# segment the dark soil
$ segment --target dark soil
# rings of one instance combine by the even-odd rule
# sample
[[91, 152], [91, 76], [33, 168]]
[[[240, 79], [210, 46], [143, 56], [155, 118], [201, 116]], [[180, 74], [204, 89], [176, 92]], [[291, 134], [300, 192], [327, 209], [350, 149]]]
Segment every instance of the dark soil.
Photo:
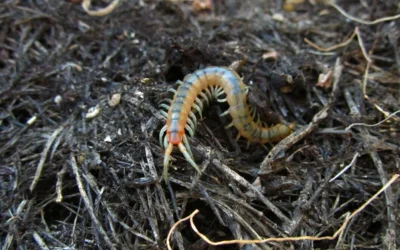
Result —
[[[113, 12], [101, 17], [91, 16], [83, 9], [79, 0], [4, 0], [0, 5], [0, 239], [1, 249], [167, 249], [167, 233], [177, 221], [198, 209], [194, 222], [199, 230], [212, 240], [278, 238], [304, 236], [331, 236], [339, 229], [346, 217], [369, 199], [400, 170], [400, 114], [396, 113], [380, 124], [371, 127], [400, 109], [400, 6], [397, 0], [378, 0], [336, 1], [345, 13], [324, 1], [299, 1], [231, 0], [196, 1], [205, 4], [203, 9], [195, 8], [190, 1], [122, 0]], [[200, 176], [177, 149], [173, 153], [168, 182], [162, 180], [164, 149], [159, 145], [158, 134], [165, 122], [157, 109], [161, 100], [173, 97], [167, 90], [178, 86], [174, 83], [193, 71], [208, 66], [230, 66], [239, 72], [249, 89], [248, 101], [259, 113], [262, 121], [270, 125], [278, 123], [296, 124], [294, 133], [279, 143], [272, 145], [247, 144], [245, 138], [235, 142], [235, 128], [223, 129], [230, 121], [229, 117], [220, 118], [218, 114], [226, 110], [227, 105], [215, 102], [206, 108], [198, 124], [195, 136], [189, 139], [195, 160], [203, 171]], [[397, 180], [358, 214], [335, 239], [274, 242], [213, 247], [201, 239], [186, 221], [177, 227], [170, 241], [174, 249], [396, 249], [400, 246], [400, 188]], [[111, 1], [97, 0], [90, 9], [106, 7]], [[347, 166], [347, 170], [336, 177]]]

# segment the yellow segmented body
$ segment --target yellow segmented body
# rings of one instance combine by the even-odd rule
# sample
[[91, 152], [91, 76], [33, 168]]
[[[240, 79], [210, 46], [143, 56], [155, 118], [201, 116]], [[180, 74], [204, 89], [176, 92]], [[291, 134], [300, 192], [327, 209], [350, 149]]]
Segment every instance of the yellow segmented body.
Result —
[[[203, 105], [203, 101], [210, 102], [212, 98], [220, 102], [226, 101], [229, 105], [229, 109], [222, 115], [230, 114], [232, 118], [232, 122], [227, 127], [235, 126], [239, 133], [238, 138], [241, 136], [252, 142], [263, 144], [270, 142], [277, 142], [289, 135], [292, 131], [292, 126], [280, 124], [270, 127], [264, 127], [260, 121], [254, 121], [255, 113], [247, 103], [247, 90], [245, 85], [237, 73], [227, 68], [221, 67], [209, 67], [204, 69], [198, 70], [193, 73], [186, 76], [177, 90], [172, 90], [175, 94], [173, 99], [169, 105], [164, 104], [160, 106], [168, 109], [168, 113], [163, 110], [161, 112], [167, 118], [166, 125], [160, 130], [160, 142], [166, 149], [164, 160], [164, 178], [167, 179], [167, 171], [172, 150], [175, 144], [177, 145], [187, 160], [195, 169], [199, 171], [197, 165], [194, 161], [192, 155], [185, 133], [185, 129], [193, 136], [197, 122], [195, 114], [197, 112], [201, 116]], [[218, 98], [224, 94], [227, 96], [224, 99]]]

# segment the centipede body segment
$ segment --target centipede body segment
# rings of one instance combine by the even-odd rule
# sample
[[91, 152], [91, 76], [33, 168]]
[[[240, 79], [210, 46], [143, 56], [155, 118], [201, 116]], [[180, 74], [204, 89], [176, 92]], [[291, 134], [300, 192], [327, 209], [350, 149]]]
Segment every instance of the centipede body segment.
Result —
[[230, 114], [232, 121], [227, 127], [234, 126], [238, 131], [238, 137], [244, 137], [250, 142], [264, 144], [270, 142], [276, 142], [284, 138], [292, 132], [292, 126], [280, 124], [270, 127], [263, 126], [262, 122], [258, 119], [255, 119], [255, 112], [247, 103], [247, 88], [238, 74], [230, 69], [222, 67], [210, 67], [198, 70], [184, 78], [177, 90], [172, 90], [175, 94], [169, 104], [163, 104], [159, 106], [164, 109], [160, 111], [166, 118], [166, 125], [161, 129], [159, 137], [161, 145], [165, 147], [163, 178], [167, 179], [169, 160], [170, 162], [170, 154], [176, 144], [186, 159], [196, 170], [200, 172], [198, 167], [193, 158], [186, 134], [186, 130], [193, 137], [197, 123], [196, 112], [201, 118], [204, 102], [208, 103], [215, 98], [219, 102], [227, 102], [230, 108], [221, 115], [226, 115]]

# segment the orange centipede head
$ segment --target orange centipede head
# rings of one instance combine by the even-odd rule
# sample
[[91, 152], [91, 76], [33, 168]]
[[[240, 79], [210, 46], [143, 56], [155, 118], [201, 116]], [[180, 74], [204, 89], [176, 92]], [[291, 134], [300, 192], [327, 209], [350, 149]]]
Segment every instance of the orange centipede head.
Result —
[[171, 144], [176, 145], [177, 145], [182, 142], [184, 134], [184, 131], [180, 131], [176, 132], [167, 131], [168, 140]]

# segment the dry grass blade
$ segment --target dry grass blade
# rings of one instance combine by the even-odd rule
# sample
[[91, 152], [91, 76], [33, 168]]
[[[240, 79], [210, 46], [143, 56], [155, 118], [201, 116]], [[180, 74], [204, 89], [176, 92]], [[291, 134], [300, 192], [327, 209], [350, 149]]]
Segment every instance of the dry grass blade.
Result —
[[399, 175], [396, 174], [376, 193], [361, 206], [354, 211], [346, 217], [343, 223], [339, 229], [331, 236], [318, 237], [312, 236], [289, 237], [279, 238], [269, 238], [258, 240], [232, 240], [220, 241], [216, 242], [212, 241], [205, 235], [199, 231], [195, 224], [193, 220], [194, 216], [200, 212], [199, 210], [195, 210], [188, 216], [180, 220], [171, 227], [167, 237], [167, 245], [169, 250], [173, 250], [170, 244], [170, 238], [172, 234], [176, 228], [180, 224], [185, 221], [190, 220], [191, 227], [194, 232], [205, 241], [210, 245], [217, 246], [221, 245], [242, 244], [258, 244], [268, 242], [277, 242], [298, 241], [311, 240], [311, 241], [334, 240], [345, 230], [351, 219], [358, 215], [360, 213], [383, 192], [399, 178]]
[[[174, 228], [167, 241], [173, 249], [206, 249], [211, 247], [186, 224], [174, 227], [175, 223], [196, 209], [202, 211], [194, 217], [195, 227], [212, 241], [282, 238], [310, 235], [316, 237], [333, 235], [351, 213], [385, 184], [400, 167], [400, 139], [399, 99], [400, 53], [398, 4], [395, 0], [341, 1], [318, 5], [311, 1], [295, 1], [290, 11], [283, 12], [275, 1], [253, 0], [206, 1], [206, 5], [194, 9], [191, 1], [124, 1], [118, 0], [13, 1], [0, 1], [0, 246], [1, 250], [38, 248], [49, 249], [80, 248], [89, 249], [164, 249], [169, 228]], [[230, 67], [242, 77], [254, 121], [270, 127], [280, 123], [296, 124], [293, 135], [278, 143], [261, 145], [236, 137], [237, 129], [223, 129], [228, 124], [239, 121], [247, 127], [243, 117], [233, 121], [227, 111], [228, 103], [210, 103], [202, 119], [190, 117], [197, 123], [193, 136], [188, 138], [194, 161], [199, 164], [201, 174], [196, 173], [178, 151], [172, 153], [168, 182], [160, 182], [164, 155], [158, 136], [165, 123], [165, 111], [156, 107], [163, 99], [169, 105], [172, 97], [166, 90], [177, 87], [176, 81], [184, 81], [186, 75], [209, 66]], [[358, 249], [367, 246], [379, 249], [398, 249], [399, 227], [398, 189], [393, 186], [350, 221], [334, 240], [271, 241], [247, 247], [258, 249]], [[200, 98], [209, 98], [206, 92]]]
[[90, 10], [91, 0], [83, 0], [82, 2], [82, 6], [86, 13], [90, 15], [91, 16], [105, 16], [111, 13], [118, 5], [120, 0], [115, 0], [106, 7], [102, 9], [95, 10]]

